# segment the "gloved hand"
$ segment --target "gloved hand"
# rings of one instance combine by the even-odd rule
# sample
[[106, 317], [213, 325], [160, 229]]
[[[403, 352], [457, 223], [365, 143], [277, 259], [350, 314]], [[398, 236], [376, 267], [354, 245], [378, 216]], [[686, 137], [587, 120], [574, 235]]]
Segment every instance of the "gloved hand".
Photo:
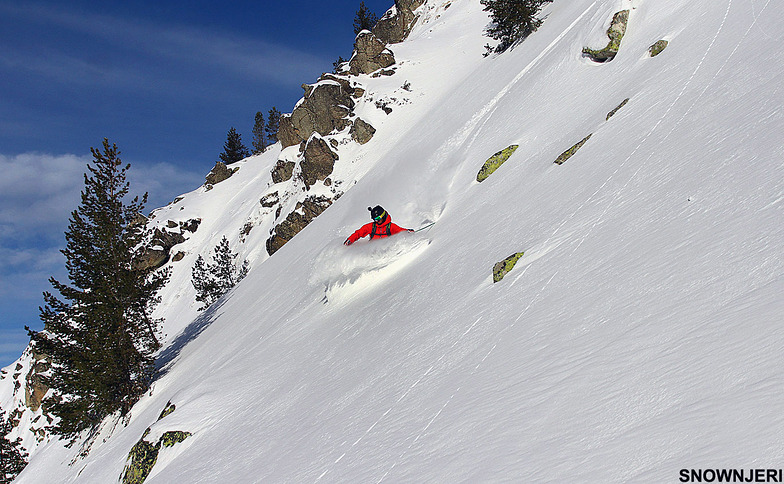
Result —
[[349, 246], [353, 243], [350, 239], [351, 238], [347, 238], [344, 242], [344, 245]]

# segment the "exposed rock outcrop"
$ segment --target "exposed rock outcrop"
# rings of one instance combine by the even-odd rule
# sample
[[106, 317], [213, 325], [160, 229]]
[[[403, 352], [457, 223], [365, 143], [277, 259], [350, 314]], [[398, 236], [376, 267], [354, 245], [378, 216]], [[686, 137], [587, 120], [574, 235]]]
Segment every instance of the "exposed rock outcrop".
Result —
[[416, 16], [413, 12], [424, 3], [424, 0], [395, 0], [395, 4], [376, 24], [373, 29], [373, 34], [383, 42], [388, 44], [392, 44], [401, 42], [407, 38], [416, 20]]
[[624, 10], [616, 13], [613, 18], [610, 26], [607, 31], [607, 35], [610, 40], [605, 48], [598, 50], [594, 50], [587, 47], [583, 49], [582, 53], [595, 61], [601, 63], [613, 60], [619, 50], [621, 41], [625, 33], [629, 16], [629, 10]]
[[362, 31], [357, 36], [355, 42], [353, 55], [349, 63], [349, 71], [351, 75], [369, 74], [381, 69], [391, 66], [396, 62], [393, 54], [390, 50], [386, 48], [386, 44], [370, 31]]
[[277, 225], [273, 230], [273, 235], [266, 241], [267, 254], [272, 255], [290, 240], [314, 219], [330, 206], [334, 201], [326, 197], [318, 196], [310, 196], [302, 202], [298, 203], [295, 211], [291, 212], [284, 221]]
[[307, 85], [305, 96], [295, 108], [291, 114], [281, 116], [278, 137], [284, 148], [298, 144], [309, 139], [312, 133], [316, 132], [323, 136], [329, 134], [334, 130], [341, 131], [351, 124], [347, 118], [356, 104], [351, 95], [355, 92], [345, 84], [335, 80], [329, 79], [318, 83], [314, 86]]
[[488, 178], [493, 173], [504, 163], [508, 160], [518, 147], [520, 145], [511, 145], [506, 148], [496, 153], [486, 160], [483, 166], [478, 173], [476, 178], [477, 182], [481, 182]]
[[332, 172], [334, 168], [334, 162], [338, 159], [338, 155], [332, 151], [326, 141], [322, 138], [317, 136], [312, 136], [308, 142], [304, 151], [304, 158], [300, 164], [303, 180], [307, 188], [313, 185], [319, 180], [325, 180]]

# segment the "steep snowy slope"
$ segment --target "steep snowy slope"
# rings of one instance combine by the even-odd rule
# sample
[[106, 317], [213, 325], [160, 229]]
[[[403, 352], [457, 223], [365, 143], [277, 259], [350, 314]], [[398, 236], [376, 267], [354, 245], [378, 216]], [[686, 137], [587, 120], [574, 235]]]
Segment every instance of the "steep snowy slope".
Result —
[[[781, 402], [784, 294], [784, 163], [780, 44], [784, 36], [784, 7], [772, 1], [554, 1], [542, 28], [518, 47], [500, 56], [482, 57], [487, 16], [475, 0], [427, 1], [409, 39], [392, 47], [399, 65], [394, 76], [364, 79], [369, 93], [357, 112], [379, 130], [370, 143], [340, 150], [343, 196], [270, 259], [262, 250], [269, 226], [255, 227], [241, 244], [238, 230], [256, 213], [278, 151], [245, 161], [236, 175], [206, 193], [201, 189], [155, 214], [159, 219], [202, 217], [161, 306], [172, 345], [162, 354], [163, 375], [134, 409], [127, 426], [105, 427], [85, 458], [53, 441], [39, 449], [18, 482], [117, 482], [135, 443], [151, 428], [145, 439], [154, 443], [168, 430], [192, 433], [184, 442], [163, 449], [147, 482], [673, 482], [682, 468], [778, 468], [784, 441], [784, 406]], [[224, 233], [253, 265], [250, 275], [225, 298], [196, 318], [188, 270], [198, 252], [206, 253]], [[367, 219], [366, 206], [382, 204], [401, 226], [417, 227], [434, 220], [433, 228], [380, 241], [343, 247], [342, 240]], [[583, 46], [600, 47], [614, 12], [630, 9], [628, 28], [616, 59], [600, 65], [581, 56]], [[474, 178], [488, 156], [512, 144], [520, 145], [509, 160], [482, 184]], [[492, 283], [492, 264], [520, 250], [526, 253], [502, 282]], [[562, 152], [591, 133], [591, 139], [562, 166], [552, 163]], [[663, 53], [650, 58], [648, 47], [661, 38], [670, 41]], [[169, 401], [177, 406], [173, 414], [157, 419]], [[394, 109], [388, 115], [374, 106], [379, 99]], [[606, 114], [628, 98], [629, 102], [607, 121]]]

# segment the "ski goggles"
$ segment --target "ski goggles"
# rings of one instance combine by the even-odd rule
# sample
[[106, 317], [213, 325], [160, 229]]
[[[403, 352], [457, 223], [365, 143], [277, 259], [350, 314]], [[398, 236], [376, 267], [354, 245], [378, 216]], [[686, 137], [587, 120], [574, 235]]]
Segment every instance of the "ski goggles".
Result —
[[386, 212], [384, 211], [383, 213], [376, 217], [372, 217], [374, 221], [379, 222], [383, 220], [386, 216]]

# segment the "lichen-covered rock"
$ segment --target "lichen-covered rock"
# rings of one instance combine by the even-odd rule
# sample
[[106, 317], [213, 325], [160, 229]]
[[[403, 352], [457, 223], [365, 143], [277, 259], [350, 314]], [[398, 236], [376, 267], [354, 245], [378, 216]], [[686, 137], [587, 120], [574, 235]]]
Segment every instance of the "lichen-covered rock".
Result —
[[169, 431], [164, 433], [158, 443], [164, 447], [171, 447], [178, 443], [185, 441], [189, 437], [193, 435], [189, 432], [179, 431]]
[[607, 31], [607, 35], [610, 40], [605, 48], [598, 50], [594, 50], [587, 47], [583, 49], [582, 53], [597, 62], [607, 62], [613, 60], [619, 50], [621, 41], [625, 33], [628, 22], [629, 14], [629, 10], [624, 10], [616, 13], [613, 18], [610, 26]]
[[668, 41], [662, 39], [653, 44], [649, 49], [650, 57], [654, 57], [660, 54], [668, 45]]
[[206, 177], [206, 184], [210, 185], [214, 185], [223, 181], [229, 178], [235, 172], [228, 168], [225, 163], [218, 161], [210, 172]]
[[304, 151], [304, 158], [300, 164], [303, 180], [307, 188], [313, 185], [319, 180], [325, 180], [332, 172], [334, 168], [334, 162], [338, 159], [338, 155], [332, 151], [326, 141], [322, 138], [315, 136], [308, 141]]
[[169, 401], [161, 413], [158, 418], [158, 422], [159, 421], [172, 413], [176, 410], [176, 405]]
[[370, 141], [370, 140], [374, 135], [376, 131], [374, 127], [368, 123], [359, 118], [357, 118], [353, 124], [349, 133], [353, 140], [362, 145]]
[[373, 28], [373, 34], [383, 42], [388, 44], [392, 44], [401, 42], [407, 38], [416, 20], [416, 17], [413, 12], [424, 3], [424, 0], [395, 0], [395, 6], [386, 12]]
[[355, 42], [353, 55], [349, 63], [349, 71], [351, 75], [370, 74], [377, 70], [391, 66], [395, 63], [394, 55], [390, 50], [386, 48], [386, 44], [369, 31], [362, 31], [357, 36]]
[[518, 147], [520, 145], [510, 145], [510, 146], [492, 155], [484, 164], [478, 173], [476, 178], [477, 182], [481, 182], [486, 179], [504, 163], [505, 163]]
[[154, 445], [144, 439], [151, 433], [149, 427], [140, 440], [134, 445], [129, 454], [121, 479], [122, 484], [142, 484], [149, 475], [156, 463], [160, 449], [163, 447], [171, 447], [178, 443], [182, 442], [192, 435], [190, 432], [176, 431], [166, 431]]
[[627, 104], [630, 99], [626, 97], [626, 99], [622, 101], [619, 105], [608, 113], [606, 117], [606, 120], [608, 120], [613, 116], [622, 108]]
[[331, 199], [320, 196], [310, 196], [302, 202], [298, 203], [296, 209], [287, 216], [285, 220], [276, 226], [273, 230], [273, 235], [266, 241], [267, 254], [272, 255], [290, 240], [314, 219], [330, 206], [334, 202]]
[[157, 456], [159, 451], [159, 447], [144, 440], [149, 432], [148, 428], [143, 437], [134, 445], [129, 453], [124, 471], [122, 477], [122, 484], [142, 484], [150, 473], [157, 460]]
[[570, 158], [591, 138], [592, 134], [589, 134], [588, 136], [565, 151], [553, 162], [556, 164], [561, 165]]
[[506, 274], [510, 272], [518, 261], [524, 254], [524, 252], [519, 252], [511, 255], [502, 261], [496, 263], [493, 268], [493, 281], [494, 283], [498, 282], [503, 279]]
[[271, 171], [272, 179], [273, 183], [280, 183], [291, 179], [295, 165], [295, 162], [287, 162], [280, 160], [276, 163], [275, 168]]

